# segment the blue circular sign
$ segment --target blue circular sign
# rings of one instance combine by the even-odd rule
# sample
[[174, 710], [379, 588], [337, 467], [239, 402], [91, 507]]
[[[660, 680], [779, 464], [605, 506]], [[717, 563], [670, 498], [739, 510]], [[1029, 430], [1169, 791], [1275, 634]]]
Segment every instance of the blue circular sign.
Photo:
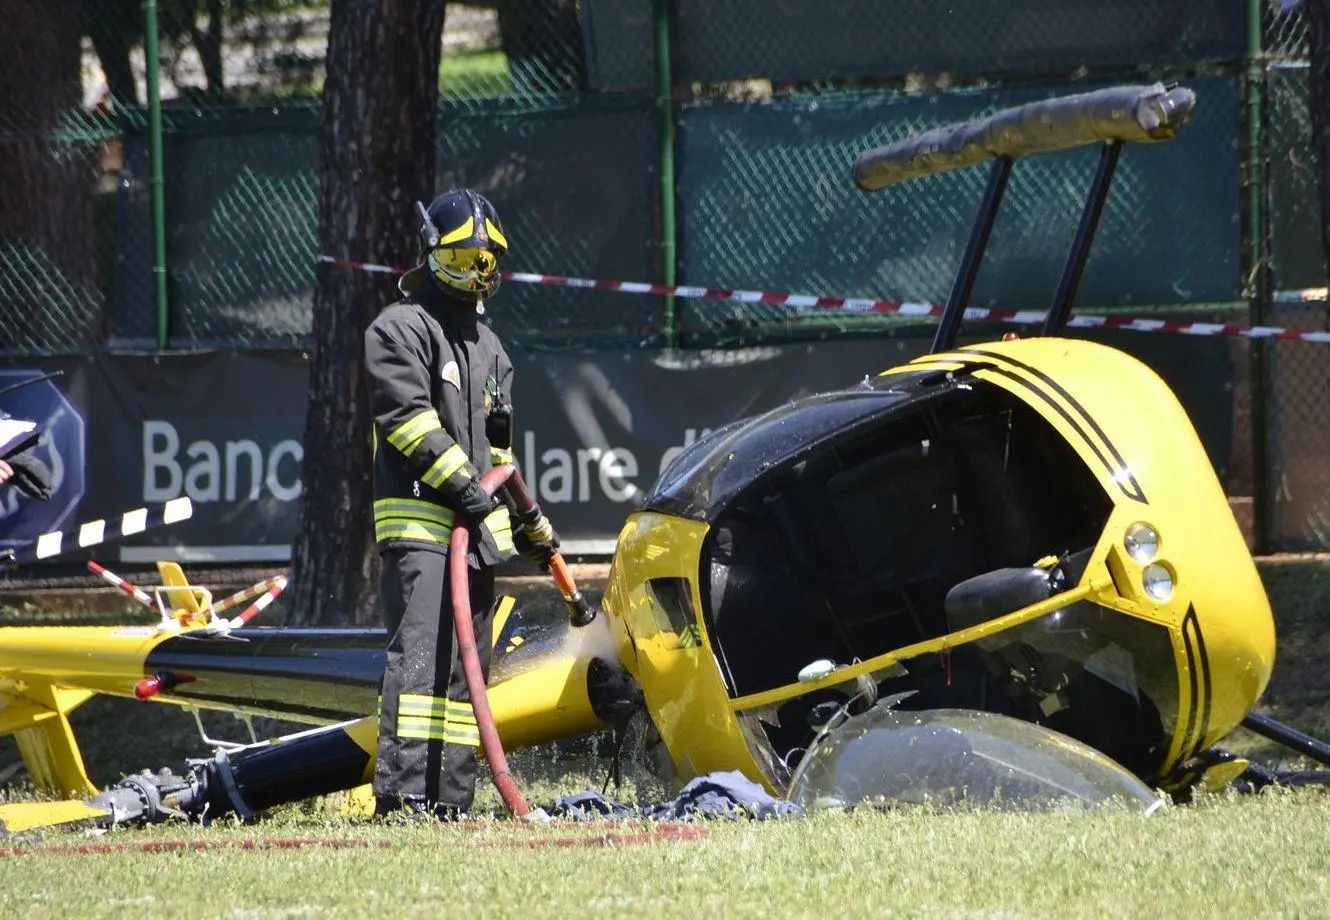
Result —
[[[59, 388], [54, 379], [29, 384], [0, 396], [0, 411], [16, 419], [34, 421], [42, 427], [41, 439], [33, 451], [34, 455], [48, 466], [52, 475], [52, 498], [45, 502], [33, 499], [11, 485], [0, 487], [0, 547], [12, 547], [29, 543], [43, 533], [61, 529], [75, 511], [85, 494], [85, 455], [86, 423], [78, 409]], [[43, 376], [42, 370], [3, 368], [0, 372], [0, 389]]]

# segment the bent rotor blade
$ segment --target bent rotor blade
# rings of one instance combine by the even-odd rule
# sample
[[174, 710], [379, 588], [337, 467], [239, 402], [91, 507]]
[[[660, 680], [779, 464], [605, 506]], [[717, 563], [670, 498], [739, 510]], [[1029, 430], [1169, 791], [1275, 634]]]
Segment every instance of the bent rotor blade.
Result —
[[147, 530], [176, 523], [192, 516], [192, 501], [187, 497], [181, 497], [162, 504], [134, 509], [115, 517], [90, 521], [62, 531], [54, 531], [41, 535], [31, 542], [12, 551], [8, 562], [11, 566], [51, 558], [67, 553], [136, 535]]
[[53, 802], [13, 803], [0, 805], [0, 839], [32, 830], [41, 829], [79, 821], [93, 821], [112, 817], [109, 809], [97, 808], [83, 801], [68, 800]]

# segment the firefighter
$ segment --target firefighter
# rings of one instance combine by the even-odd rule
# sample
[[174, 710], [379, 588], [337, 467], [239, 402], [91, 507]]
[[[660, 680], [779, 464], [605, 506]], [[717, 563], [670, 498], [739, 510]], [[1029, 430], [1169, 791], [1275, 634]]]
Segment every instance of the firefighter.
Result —
[[530, 559], [547, 561], [559, 539], [538, 507], [515, 524], [507, 507], [486, 495], [479, 480], [495, 463], [512, 463], [511, 363], [499, 339], [481, 318], [485, 302], [500, 287], [499, 265], [509, 246], [493, 204], [469, 188], [447, 192], [421, 211], [423, 262], [400, 279], [401, 300], [385, 308], [366, 329], [366, 369], [374, 433], [374, 528], [382, 563], [380, 590], [389, 636], [382, 690], [378, 750], [373, 784], [378, 816], [399, 812], [449, 819], [464, 815], [473, 803], [480, 737], [455, 639], [446, 554], [452, 526], [463, 523], [471, 527], [470, 602], [481, 665], [488, 676], [495, 565], [521, 549]]

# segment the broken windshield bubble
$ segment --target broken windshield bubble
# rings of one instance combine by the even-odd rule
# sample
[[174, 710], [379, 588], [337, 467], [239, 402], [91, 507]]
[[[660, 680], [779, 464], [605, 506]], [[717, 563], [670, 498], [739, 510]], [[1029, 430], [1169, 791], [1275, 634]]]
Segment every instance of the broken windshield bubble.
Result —
[[954, 709], [899, 711], [880, 704], [867, 712], [850, 718], [815, 742], [795, 773], [788, 796], [807, 811], [844, 809], [858, 805], [890, 806], [911, 804], [1008, 810], [1055, 811], [1126, 808], [1149, 814], [1162, 805], [1162, 799], [1138, 778], [1101, 753], [1069, 737], [1036, 724], [988, 712]]

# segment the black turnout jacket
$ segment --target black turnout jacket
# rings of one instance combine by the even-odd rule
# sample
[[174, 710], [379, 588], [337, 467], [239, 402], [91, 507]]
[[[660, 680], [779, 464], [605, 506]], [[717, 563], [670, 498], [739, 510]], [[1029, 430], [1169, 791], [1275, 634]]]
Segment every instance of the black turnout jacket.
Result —
[[[383, 309], [365, 333], [366, 369], [374, 434], [374, 527], [379, 548], [401, 546], [446, 552], [454, 515], [447, 498], [470, 476], [486, 474], [496, 462], [512, 462], [511, 451], [492, 449], [486, 434], [486, 416], [499, 398], [509, 403], [513, 367], [494, 331], [480, 321], [475, 306], [450, 299], [426, 280], [420, 285], [409, 274], [403, 282], [404, 299]], [[474, 543], [478, 561], [492, 565], [515, 554], [508, 509], [501, 505], [486, 518]]]

